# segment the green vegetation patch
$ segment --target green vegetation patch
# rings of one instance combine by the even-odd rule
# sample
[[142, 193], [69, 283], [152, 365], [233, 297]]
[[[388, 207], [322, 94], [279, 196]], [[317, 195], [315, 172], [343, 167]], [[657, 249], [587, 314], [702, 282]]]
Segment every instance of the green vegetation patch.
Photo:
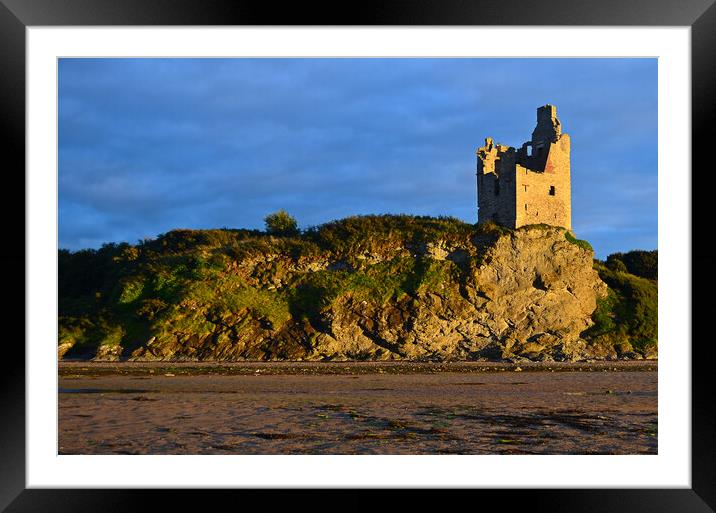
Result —
[[575, 238], [569, 231], [565, 231], [565, 236], [566, 240], [573, 244], [574, 244], [581, 248], [589, 251], [593, 253], [593, 249], [591, 245], [588, 241]]
[[609, 287], [608, 296], [598, 301], [596, 310], [591, 317], [595, 324], [582, 334], [585, 339], [595, 342], [607, 342], [617, 346], [629, 347], [645, 356], [657, 348], [658, 338], [658, 288], [655, 282], [631, 274], [613, 270], [598, 261], [594, 266], [601, 278]]
[[452, 242], [467, 241], [475, 229], [475, 225], [469, 224], [455, 218], [443, 216], [438, 217], [399, 215], [371, 215], [369, 216], [355, 216], [313, 227], [305, 231], [304, 235], [306, 239], [314, 242], [324, 249], [343, 255], [353, 255], [383, 247], [399, 244], [423, 244], [440, 241]]
[[200, 283], [191, 288], [185, 301], [188, 304], [196, 304], [196, 308], [201, 311], [205, 311], [213, 318], [236, 318], [248, 310], [257, 318], [262, 318], [268, 320], [274, 328], [278, 328], [288, 321], [290, 317], [288, 301], [285, 294], [275, 290], [261, 289], [245, 285], [239, 277], [229, 276], [219, 282], [211, 283]]
[[615, 271], [627, 272], [640, 277], [652, 280], [658, 280], [658, 250], [647, 251], [639, 250], [634, 250], [624, 253], [615, 253], [608, 256], [606, 262], [606, 266]]
[[503, 226], [496, 223], [492, 221], [485, 221], [477, 224], [475, 231], [476, 235], [481, 236], [487, 236], [498, 237], [502, 235], [506, 235], [512, 233], [514, 230], [508, 227]]
[[297, 220], [290, 215], [283, 209], [265, 217], [266, 232], [274, 235], [283, 236], [291, 236], [299, 234]]
[[60, 317], [58, 331], [58, 345], [68, 344], [72, 346], [66, 354], [67, 357], [77, 357], [94, 356], [97, 350], [101, 346], [115, 347], [120, 345], [125, 335], [125, 331], [122, 326], [109, 323], [104, 317], [93, 321], [86, 318], [68, 317]]
[[292, 314], [296, 318], [315, 318], [319, 312], [329, 306], [340, 297], [351, 295], [353, 299], [381, 306], [392, 299], [400, 300], [407, 295], [414, 296], [427, 291], [443, 290], [444, 284], [454, 279], [458, 270], [454, 262], [434, 260], [430, 258], [397, 257], [390, 260], [371, 265], [359, 270], [326, 270], [304, 274], [288, 291]]

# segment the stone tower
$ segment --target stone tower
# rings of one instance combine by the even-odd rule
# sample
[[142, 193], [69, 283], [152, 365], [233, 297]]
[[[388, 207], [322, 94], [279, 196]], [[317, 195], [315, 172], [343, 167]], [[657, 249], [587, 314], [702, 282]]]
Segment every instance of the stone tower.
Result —
[[561, 124], [556, 115], [556, 107], [551, 104], [537, 108], [537, 122], [530, 141], [526, 142], [518, 149], [496, 143], [489, 137], [485, 139], [485, 145], [477, 150], [478, 222], [490, 221], [513, 228], [531, 224], [547, 224], [571, 229], [570, 137], [561, 131]]

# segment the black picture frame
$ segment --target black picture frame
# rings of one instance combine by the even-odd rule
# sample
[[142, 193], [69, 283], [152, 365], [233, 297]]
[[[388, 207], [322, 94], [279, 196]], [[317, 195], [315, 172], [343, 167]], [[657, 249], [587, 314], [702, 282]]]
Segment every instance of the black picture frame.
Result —
[[[691, 26], [692, 118], [692, 167], [697, 173], [682, 172], [692, 185], [692, 276], [699, 278], [692, 281], [692, 487], [688, 489], [520, 489], [451, 491], [451, 501], [497, 500], [515, 509], [556, 512], [713, 512], [716, 508], [716, 410], [709, 371], [714, 353], [709, 335], [698, 336], [697, 321], [708, 317], [711, 304], [707, 294], [713, 291], [714, 255], [708, 250], [711, 189], [705, 179], [711, 178], [714, 158], [709, 132], [716, 122], [716, 0], [535, 0], [465, 1], [457, 0], [404, 2], [396, 0], [350, 4], [289, 3], [278, 5], [267, 1], [125, 0], [0, 0], [0, 124], [6, 132], [2, 138], [5, 200], [0, 202], [7, 246], [1, 257], [6, 295], [5, 318], [8, 325], [12, 319], [25, 318], [25, 276], [17, 270], [28, 272], [25, 262], [25, 225], [17, 212], [25, 212], [25, 29], [32, 26], [131, 25], [512, 25]], [[296, 502], [314, 490], [141, 490], [25, 489], [25, 349], [19, 342], [24, 333], [7, 335], [3, 345], [2, 396], [0, 423], [0, 509], [10, 512], [32, 512], [135, 511], [156, 510], [155, 501], [160, 500], [164, 511], [201, 511], [224, 500], [247, 506], [253, 499], [273, 502], [289, 495]], [[360, 495], [353, 503], [370, 508], [374, 491], [343, 491], [349, 495]], [[327, 506], [348, 499], [332, 497], [337, 491], [321, 490], [318, 496]], [[411, 490], [408, 498], [423, 502], [429, 490]]]

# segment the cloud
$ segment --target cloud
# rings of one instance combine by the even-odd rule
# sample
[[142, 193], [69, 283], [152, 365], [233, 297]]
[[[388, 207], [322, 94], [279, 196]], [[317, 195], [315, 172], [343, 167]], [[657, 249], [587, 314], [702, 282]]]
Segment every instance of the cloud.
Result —
[[518, 145], [528, 139], [534, 126], [536, 106], [554, 102], [565, 130], [572, 135], [573, 206], [575, 231], [581, 236], [590, 235], [599, 255], [636, 241], [630, 230], [640, 229], [639, 240], [656, 242], [656, 154], [657, 134], [656, 59], [61, 59], [59, 69], [59, 160], [60, 246], [75, 249], [111, 241], [131, 241], [178, 227], [262, 227], [265, 214], [284, 207], [305, 227], [349, 215], [387, 212], [453, 216], [475, 222], [475, 149], [488, 135], [505, 144]]

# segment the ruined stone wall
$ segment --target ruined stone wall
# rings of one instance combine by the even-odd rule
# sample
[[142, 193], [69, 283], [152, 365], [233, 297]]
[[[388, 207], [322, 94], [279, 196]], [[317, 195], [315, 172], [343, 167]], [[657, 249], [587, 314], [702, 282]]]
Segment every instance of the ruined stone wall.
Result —
[[543, 172], [528, 169], [518, 164], [516, 168], [516, 217], [514, 227], [542, 223], [571, 229], [571, 187], [569, 158], [570, 154], [570, 142], [568, 134], [563, 134], [557, 142], [550, 144]]
[[478, 151], [477, 183], [478, 187], [478, 219], [482, 221], [492, 221], [499, 224], [508, 225], [514, 223], [516, 201], [514, 172], [516, 158], [514, 148], [501, 145], [494, 145], [489, 137], [485, 142], [485, 146], [481, 147]]
[[537, 123], [536, 127], [533, 131], [531, 140], [534, 142], [544, 141], [553, 142], [561, 135], [561, 124], [556, 115], [556, 107], [552, 105], [545, 105], [537, 109]]
[[511, 228], [542, 223], [571, 229], [570, 137], [561, 132], [561, 124], [556, 117], [556, 108], [550, 104], [537, 109], [537, 125], [532, 134], [532, 139], [522, 145], [520, 149], [494, 143], [490, 137], [485, 140], [485, 145], [477, 150], [478, 222], [492, 221]]

